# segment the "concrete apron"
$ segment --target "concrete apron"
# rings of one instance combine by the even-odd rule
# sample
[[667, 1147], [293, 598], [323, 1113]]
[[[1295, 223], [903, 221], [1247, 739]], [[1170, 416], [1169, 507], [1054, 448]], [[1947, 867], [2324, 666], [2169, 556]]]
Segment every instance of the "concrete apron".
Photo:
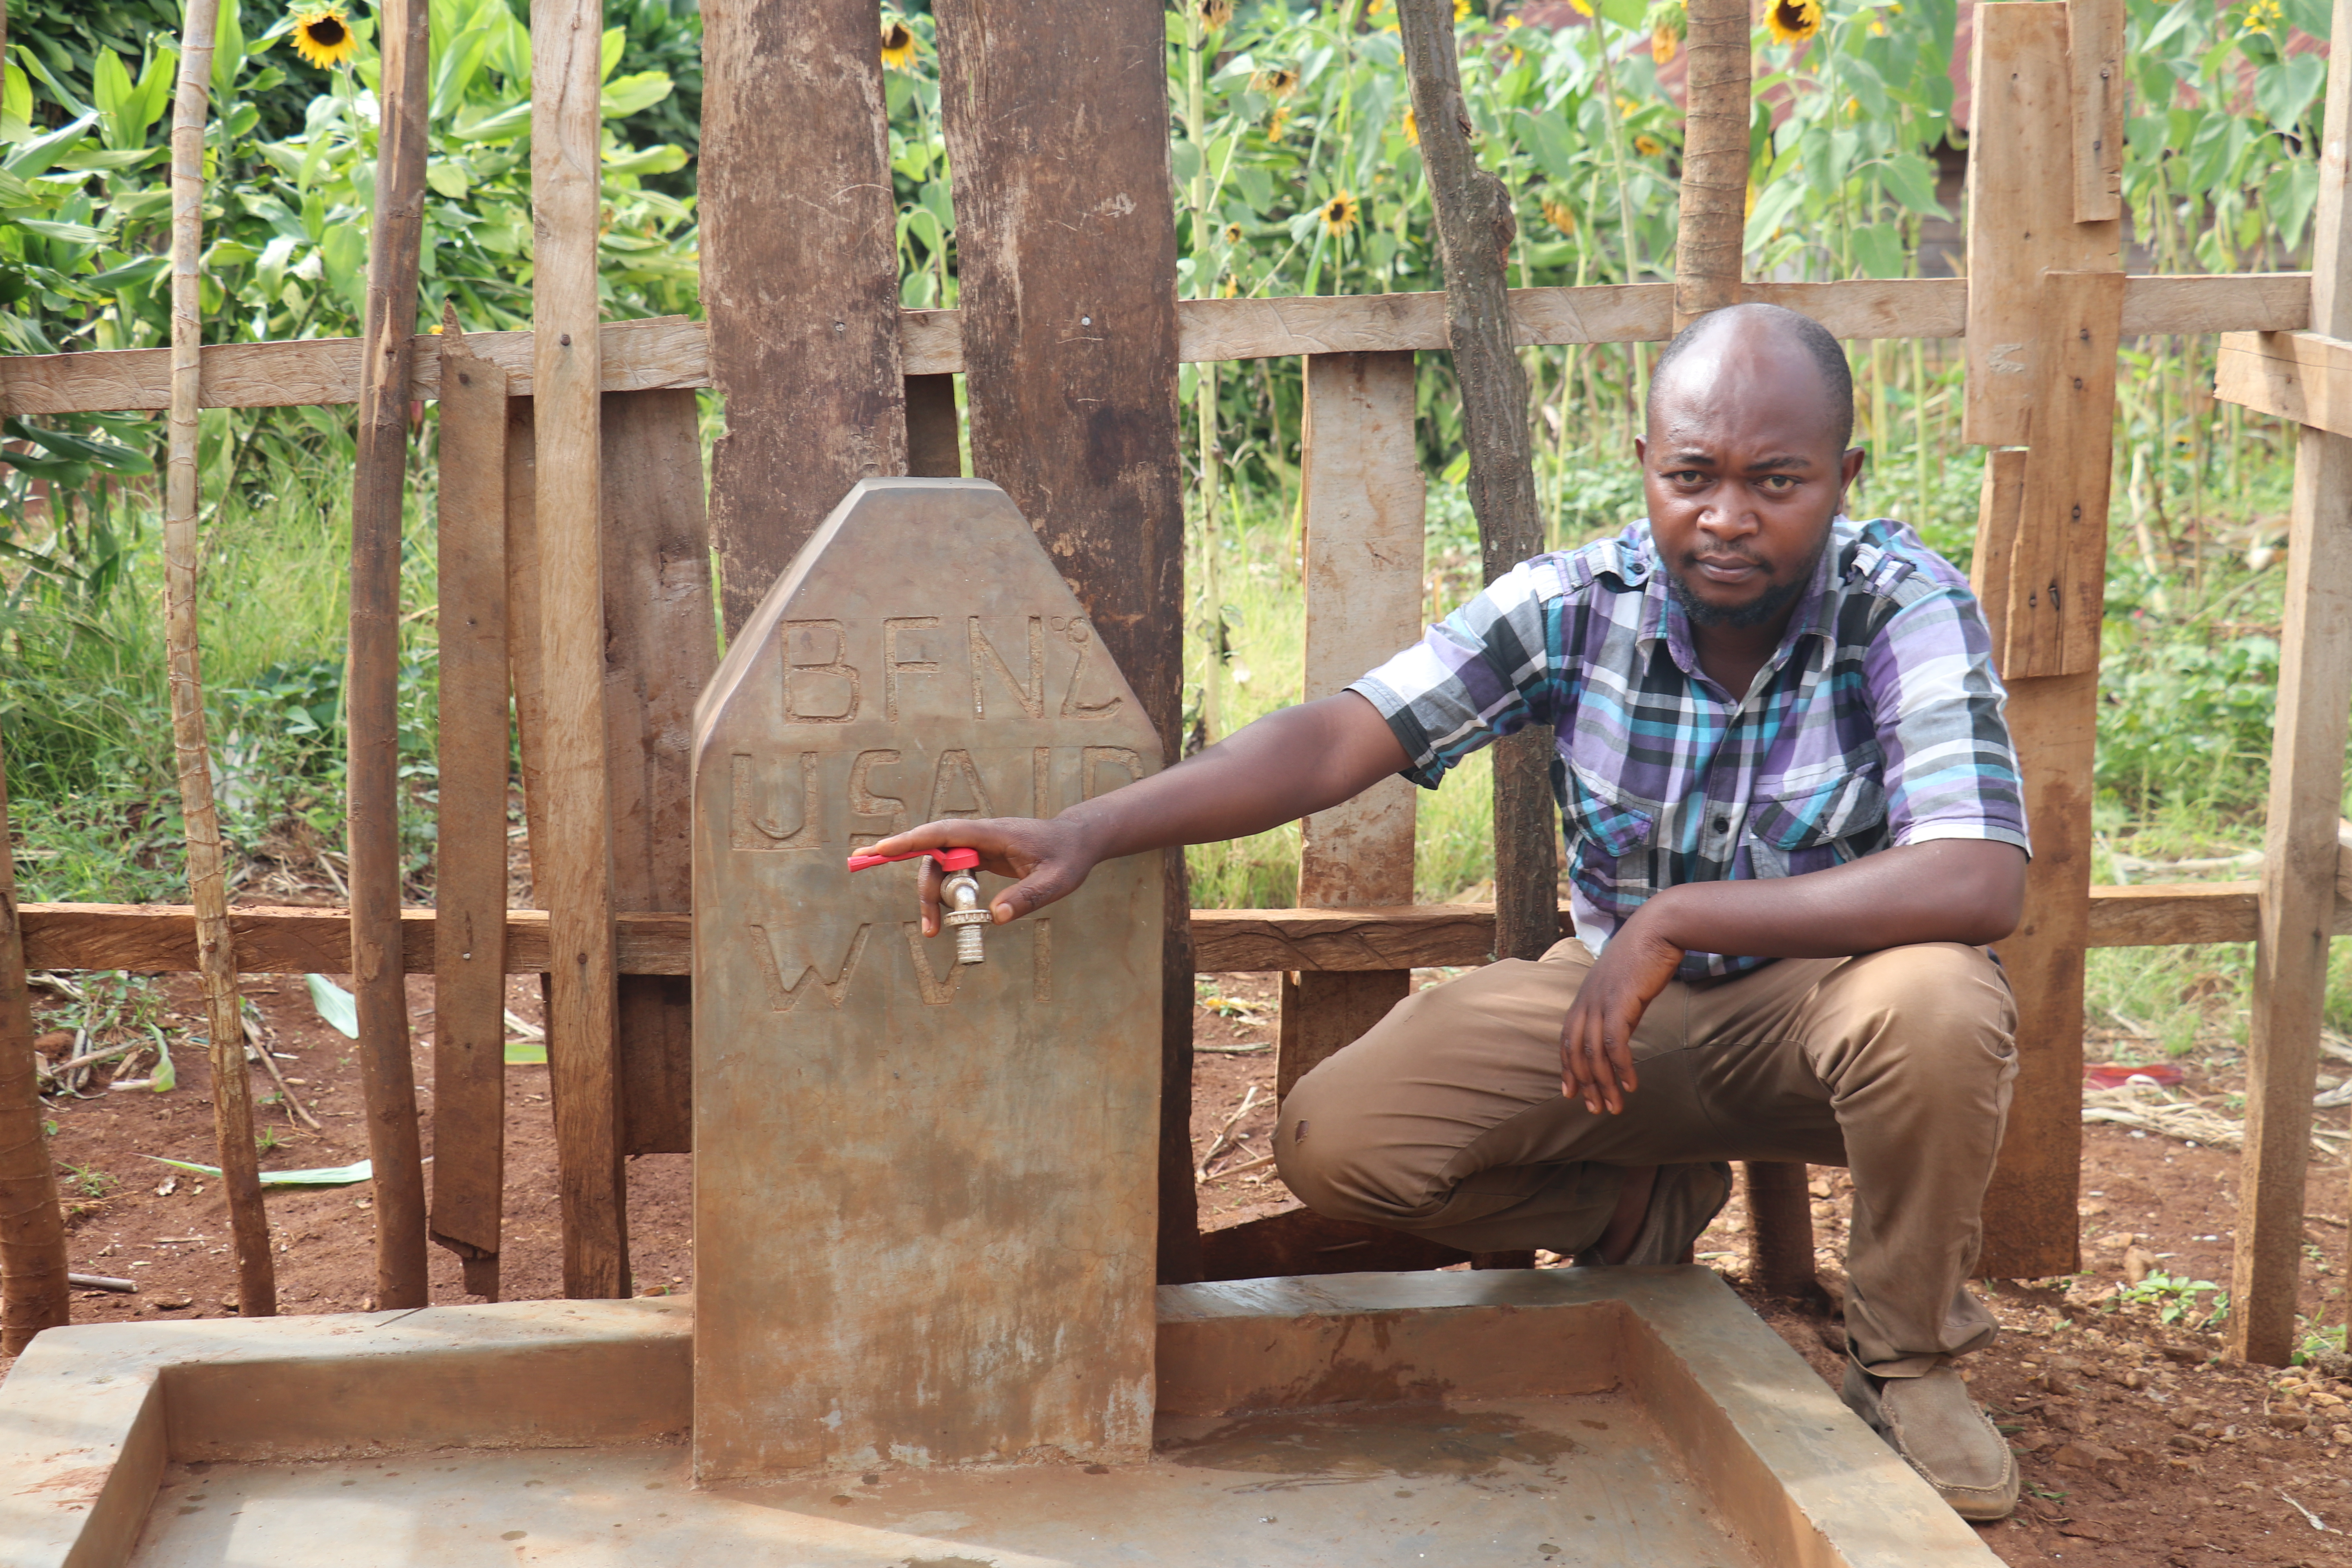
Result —
[[860, 1568], [1108, 1563], [1559, 1563], [1910, 1568], [1994, 1563], [1978, 1538], [1706, 1268], [1332, 1275], [1160, 1289], [1154, 1454], [1142, 1464], [899, 1468], [696, 1489], [690, 1476], [692, 1300], [530, 1302], [366, 1314], [68, 1328], [42, 1334], [0, 1387], [0, 1562], [15, 1568], [327, 1563], [353, 1568], [555, 1562], [650, 1567], [732, 1559]]

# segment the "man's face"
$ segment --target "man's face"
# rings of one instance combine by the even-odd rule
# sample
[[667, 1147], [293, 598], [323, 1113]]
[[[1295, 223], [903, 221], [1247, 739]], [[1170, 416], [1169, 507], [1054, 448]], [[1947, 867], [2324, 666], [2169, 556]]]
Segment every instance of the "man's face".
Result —
[[1698, 626], [1747, 627], [1772, 622], [1793, 604], [1810, 580], [1847, 487], [1859, 473], [1864, 455], [1860, 448], [1838, 451], [1828, 392], [1803, 346], [1765, 328], [1742, 321], [1693, 344], [1667, 370], [1645, 437], [1636, 440], [1654, 538], [1677, 598]]

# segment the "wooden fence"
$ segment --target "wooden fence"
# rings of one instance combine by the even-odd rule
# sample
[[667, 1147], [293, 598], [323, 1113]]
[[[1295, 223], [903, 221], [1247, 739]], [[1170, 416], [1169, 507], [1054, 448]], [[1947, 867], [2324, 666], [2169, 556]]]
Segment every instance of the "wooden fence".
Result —
[[[493, 1287], [498, 1240], [499, 973], [547, 975], [568, 1291], [607, 1296], [628, 1289], [622, 1157], [687, 1146], [687, 710], [712, 660], [707, 552], [715, 547], [731, 629], [851, 483], [870, 474], [959, 472], [951, 375], [963, 375], [974, 471], [1004, 487], [1047, 542], [1174, 754], [1178, 747], [1183, 539], [1175, 381], [1180, 362], [1305, 360], [1306, 697], [1332, 691], [1418, 631], [1423, 479], [1412, 458], [1412, 354], [1446, 347], [1442, 295], [1178, 301], [1160, 0], [1078, 5], [938, 0], [943, 121], [955, 171], [961, 308], [900, 310], [874, 0], [811, 0], [782, 28], [752, 0], [707, 0], [701, 201], [705, 321], [594, 320], [592, 125], [565, 118], [562, 40], [596, 35], [596, 0], [538, 0], [533, 12], [541, 278], [535, 331], [416, 340], [413, 395], [442, 401], [443, 846], [503, 840], [503, 775], [447, 763], [501, 752], [511, 687], [541, 910], [509, 910], [493, 880], [443, 875], [439, 909], [402, 911], [400, 964], [442, 982], [434, 1233]], [[2121, 5], [2105, 0], [2017, 0], [1978, 12], [1966, 279], [1747, 285], [1746, 295], [1806, 310], [1843, 338], [1961, 338], [1969, 362], [1964, 438], [1990, 447], [1975, 572], [2010, 692], [2035, 844], [2025, 925], [2000, 948], [2021, 998], [2022, 1073], [1988, 1211], [1984, 1273], [2031, 1278], [2076, 1270], [2084, 954], [2087, 947], [2255, 940], [2261, 948], [2233, 1335], [2249, 1357], [2284, 1362], [2292, 1320], [2326, 937], [2352, 928], [2336, 894], [2336, 812], [2352, 670], [2352, 439], [2307, 429], [2296, 499], [2270, 855], [2261, 883], [2091, 888], [2091, 783], [2117, 339], [2139, 333], [2254, 333], [2224, 356], [2288, 365], [2296, 403], [2241, 398], [2324, 427], [2352, 416], [2352, 347], [2308, 331], [2350, 331], [2340, 140], [2324, 160], [2315, 273], [2126, 278], [2119, 249]], [[1282, 971], [1284, 1085], [1402, 996], [1411, 967], [1486, 961], [1492, 910], [1412, 904], [1412, 791], [1397, 782], [1307, 823], [1297, 910], [1171, 910], [1166, 933], [1160, 1266], [1171, 1280], [1202, 1271], [1189, 1141], [1193, 973]], [[186, 909], [34, 905], [22, 910], [26, 961], [42, 969], [185, 970], [195, 964]], [[0, 360], [0, 409], [16, 416], [166, 406], [170, 356], [158, 350]], [[346, 339], [205, 348], [203, 402], [246, 407], [356, 401], [362, 347]], [[1670, 335], [1670, 283], [1515, 290], [1521, 343], [1654, 342]], [[352, 924], [337, 910], [239, 909], [230, 923], [242, 972], [350, 971]], [[727, 408], [706, 500], [689, 390], [708, 386]], [[2327, 123], [2352, 121], [2352, 50], [2331, 64]], [[2352, 39], [2352, 0], [2336, 0], [2337, 37]]]

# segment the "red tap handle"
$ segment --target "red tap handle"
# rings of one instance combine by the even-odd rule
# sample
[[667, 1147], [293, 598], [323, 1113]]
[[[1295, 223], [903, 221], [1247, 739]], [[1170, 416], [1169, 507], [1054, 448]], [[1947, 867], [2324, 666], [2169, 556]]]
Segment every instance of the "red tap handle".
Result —
[[974, 870], [980, 864], [979, 851], [967, 847], [919, 850], [898, 855], [855, 854], [847, 858], [848, 870], [853, 873], [888, 862], [929, 857], [938, 862], [943, 871]]

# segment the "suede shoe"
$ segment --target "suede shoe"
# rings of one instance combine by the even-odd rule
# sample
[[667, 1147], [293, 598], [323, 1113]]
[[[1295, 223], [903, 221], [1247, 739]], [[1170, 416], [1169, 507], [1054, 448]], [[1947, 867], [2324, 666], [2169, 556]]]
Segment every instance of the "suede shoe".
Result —
[[2007, 1518], [2018, 1503], [2021, 1479], [2014, 1452], [1974, 1399], [1957, 1370], [1947, 1364], [1918, 1377], [1879, 1378], [1849, 1359], [1842, 1390], [1843, 1400], [1876, 1432], [1966, 1521], [1987, 1523]]
[[[1731, 1191], [1731, 1173], [1727, 1162], [1661, 1166], [1641, 1226], [1622, 1264], [1628, 1265], [1672, 1265], [1689, 1263], [1696, 1241], [1727, 1204]], [[1580, 1266], [1606, 1265], [1596, 1246], [1573, 1259]]]

